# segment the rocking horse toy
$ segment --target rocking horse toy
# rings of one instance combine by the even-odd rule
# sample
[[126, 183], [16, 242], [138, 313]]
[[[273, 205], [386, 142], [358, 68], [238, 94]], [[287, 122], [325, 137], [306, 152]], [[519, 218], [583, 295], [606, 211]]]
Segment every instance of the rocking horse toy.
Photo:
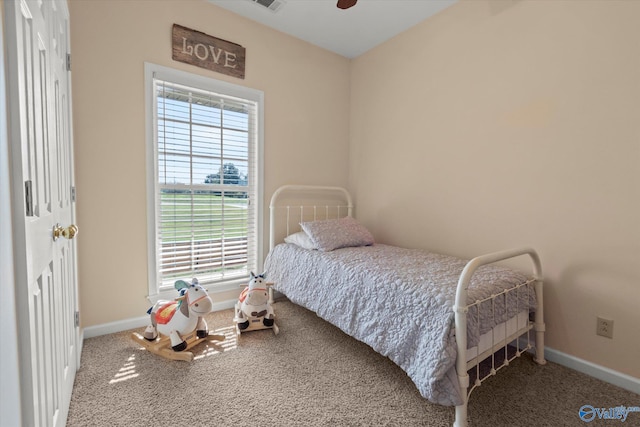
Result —
[[265, 329], [273, 329], [275, 335], [279, 334], [279, 329], [275, 322], [275, 315], [270, 300], [269, 295], [270, 287], [274, 284], [265, 282], [265, 274], [256, 275], [251, 271], [251, 279], [248, 285], [241, 293], [238, 300], [235, 305], [235, 315], [236, 331], [239, 336], [243, 332]]
[[194, 357], [193, 352], [185, 351], [206, 340], [214, 340], [221, 341], [225, 339], [224, 335], [214, 335], [209, 333], [207, 324], [203, 316], [211, 312], [213, 302], [206, 290], [199, 283], [195, 277], [190, 284], [182, 280], [175, 281], [175, 287], [181, 295], [173, 301], [157, 301], [148, 311], [151, 323], [145, 330], [143, 336], [134, 332], [131, 337], [149, 351], [169, 359], [191, 361]]

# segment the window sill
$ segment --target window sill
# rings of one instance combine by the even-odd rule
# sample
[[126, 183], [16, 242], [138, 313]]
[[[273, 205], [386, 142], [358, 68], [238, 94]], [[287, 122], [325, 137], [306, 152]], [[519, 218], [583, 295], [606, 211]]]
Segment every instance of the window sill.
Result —
[[[238, 279], [220, 284], [214, 284], [204, 285], [204, 287], [210, 295], [213, 294], [238, 290], [238, 293], [242, 286], [248, 284], [248, 279], [243, 277]], [[179, 296], [175, 289], [164, 289], [156, 294], [148, 295], [147, 299], [153, 304], [160, 300], [173, 300]]]

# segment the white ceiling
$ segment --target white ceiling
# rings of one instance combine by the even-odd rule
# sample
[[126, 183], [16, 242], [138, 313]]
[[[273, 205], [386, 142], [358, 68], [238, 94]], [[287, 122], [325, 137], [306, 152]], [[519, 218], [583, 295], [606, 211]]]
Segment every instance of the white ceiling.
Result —
[[208, 0], [209, 2], [250, 19], [313, 44], [337, 53], [348, 58], [354, 58], [455, 3], [458, 0], [359, 0], [357, 4], [350, 9], [342, 10], [336, 7], [337, 0], [275, 0], [284, 3], [274, 12], [250, 0]]

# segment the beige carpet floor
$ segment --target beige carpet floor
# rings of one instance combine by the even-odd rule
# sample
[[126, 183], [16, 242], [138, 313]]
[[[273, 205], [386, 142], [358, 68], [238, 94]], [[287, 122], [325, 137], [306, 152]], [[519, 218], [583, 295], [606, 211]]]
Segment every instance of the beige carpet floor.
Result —
[[[233, 310], [211, 313], [207, 318], [211, 332], [227, 335], [224, 342], [203, 343], [193, 349], [196, 357], [193, 362], [169, 361], [148, 352], [130, 338], [131, 331], [85, 339], [80, 368], [77, 373], [67, 423], [69, 427], [102, 426], [232, 426], [236, 427], [293, 426], [451, 426], [454, 418], [454, 409], [433, 404], [422, 398], [407, 375], [390, 361], [305, 309], [285, 300], [274, 303], [280, 334], [275, 336], [270, 329], [242, 334], [237, 340], [233, 331]], [[579, 418], [578, 411], [583, 404], [600, 408], [640, 406], [640, 396], [553, 363], [542, 366], [535, 364], [529, 355], [524, 355], [486, 382], [471, 395], [469, 411], [473, 426], [640, 426], [640, 413], [630, 413], [626, 421], [597, 419], [587, 424]]]

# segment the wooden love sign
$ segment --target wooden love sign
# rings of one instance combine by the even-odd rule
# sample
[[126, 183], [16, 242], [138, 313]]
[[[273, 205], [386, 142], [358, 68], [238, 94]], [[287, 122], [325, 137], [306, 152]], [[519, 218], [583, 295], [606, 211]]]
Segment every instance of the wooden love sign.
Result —
[[244, 79], [245, 73], [245, 48], [240, 45], [208, 35], [204, 33], [175, 24], [174, 23], [172, 31], [172, 59], [178, 61], [204, 68], [217, 72], [239, 78]]

